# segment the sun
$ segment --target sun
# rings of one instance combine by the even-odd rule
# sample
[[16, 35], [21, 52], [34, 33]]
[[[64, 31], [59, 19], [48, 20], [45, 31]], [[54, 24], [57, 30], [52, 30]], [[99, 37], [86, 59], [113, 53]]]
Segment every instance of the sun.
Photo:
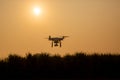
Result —
[[33, 11], [36, 16], [40, 15], [41, 11], [41, 10], [39, 7], [35, 7], [33, 10]]

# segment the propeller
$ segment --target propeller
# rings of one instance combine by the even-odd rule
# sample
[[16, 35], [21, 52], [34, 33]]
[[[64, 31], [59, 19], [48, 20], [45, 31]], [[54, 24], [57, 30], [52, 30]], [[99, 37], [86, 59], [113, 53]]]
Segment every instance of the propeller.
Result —
[[70, 37], [68, 36], [58, 36], [61, 37]]
[[62, 36], [65, 37], [70, 37], [68, 36]]
[[64, 38], [68, 37], [70, 36], [61, 36]]

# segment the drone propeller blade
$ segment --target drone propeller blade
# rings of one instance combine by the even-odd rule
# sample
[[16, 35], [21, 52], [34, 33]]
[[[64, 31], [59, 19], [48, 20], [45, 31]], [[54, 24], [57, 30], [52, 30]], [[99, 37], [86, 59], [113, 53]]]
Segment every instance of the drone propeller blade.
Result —
[[68, 36], [63, 36], [66, 37], [70, 37]]
[[58, 36], [61, 37], [70, 37], [68, 36]]
[[63, 36], [65, 38], [70, 36]]

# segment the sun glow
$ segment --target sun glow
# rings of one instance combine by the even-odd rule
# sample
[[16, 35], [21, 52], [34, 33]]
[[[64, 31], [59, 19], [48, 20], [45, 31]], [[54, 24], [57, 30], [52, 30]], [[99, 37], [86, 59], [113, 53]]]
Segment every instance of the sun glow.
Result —
[[41, 9], [39, 7], [35, 7], [33, 10], [35, 15], [37, 15], [37, 16], [41, 13]]

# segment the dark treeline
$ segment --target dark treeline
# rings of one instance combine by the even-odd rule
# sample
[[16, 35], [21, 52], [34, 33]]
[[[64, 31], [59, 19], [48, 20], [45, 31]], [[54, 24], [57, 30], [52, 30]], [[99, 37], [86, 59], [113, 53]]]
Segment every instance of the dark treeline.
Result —
[[102, 54], [101, 55], [95, 54], [91, 55], [87, 55], [84, 53], [77, 53], [73, 55], [66, 55], [62, 57], [58, 55], [56, 55], [50, 56], [49, 54], [45, 53], [35, 54], [33, 55], [29, 53], [24, 57], [23, 57], [16, 55], [10, 55], [6, 58], [2, 60], [0, 60], [0, 71], [1, 77], [4, 76], [8, 78], [8, 77], [12, 78], [10, 77], [23, 78], [21, 77], [35, 78], [97, 78], [106, 77], [104, 78], [111, 77], [119, 77], [120, 75], [120, 55]]

